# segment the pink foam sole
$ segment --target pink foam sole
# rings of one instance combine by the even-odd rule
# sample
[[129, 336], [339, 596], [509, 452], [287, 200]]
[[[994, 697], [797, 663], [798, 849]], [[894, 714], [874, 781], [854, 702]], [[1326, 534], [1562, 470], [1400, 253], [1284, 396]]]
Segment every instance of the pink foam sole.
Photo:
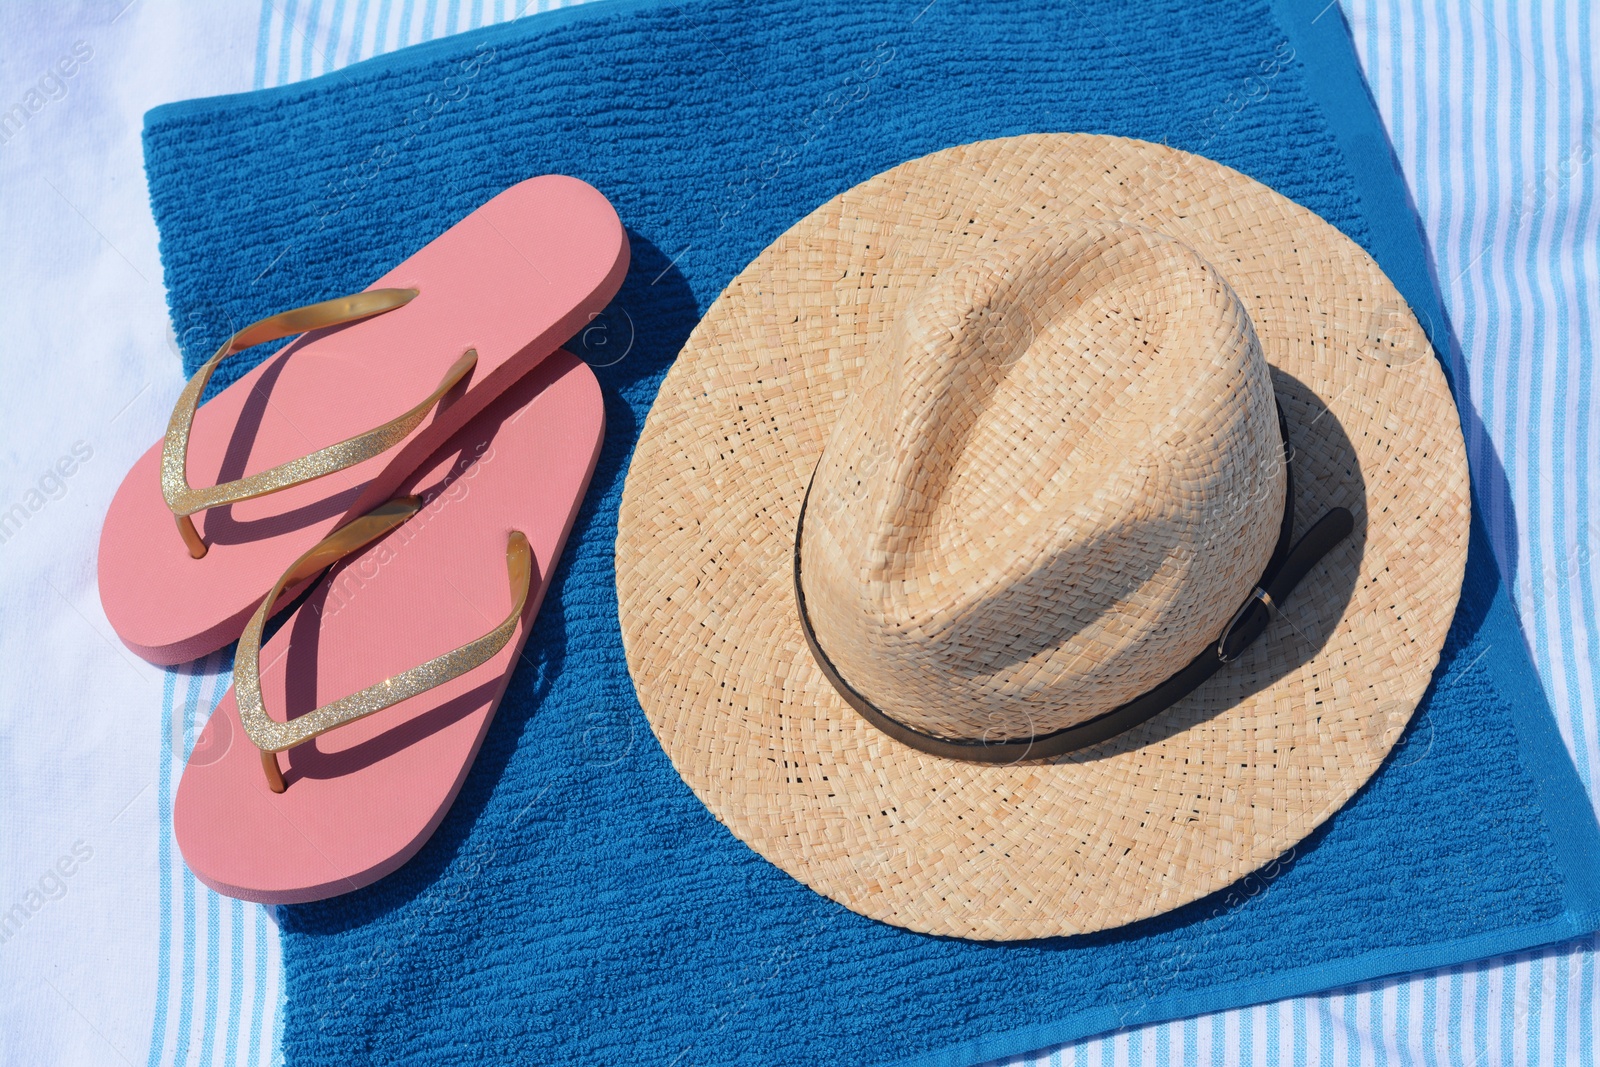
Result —
[[592, 370], [567, 352], [557, 352], [463, 428], [399, 490], [420, 492], [428, 502], [420, 512], [383, 539], [330, 570], [262, 650], [260, 679], [268, 713], [290, 719], [476, 639], [496, 626], [513, 604], [505, 563], [507, 538], [514, 529], [527, 534], [536, 564], [527, 605], [513, 640], [494, 659], [446, 684], [280, 754], [287, 790], [277, 795], [269, 790], [257, 749], [243, 730], [231, 688], [202, 730], [180, 781], [173, 814], [176, 837], [187, 864], [202, 882], [228, 896], [277, 905], [322, 899], [366, 886], [406, 863], [432, 835], [461, 787], [508, 683], [592, 474], [603, 433], [603, 403]]
[[189, 484], [204, 487], [269, 468], [390, 421], [429, 395], [463, 351], [476, 347], [479, 361], [468, 382], [403, 443], [358, 466], [286, 491], [200, 513], [193, 518], [210, 551], [200, 561], [189, 557], [160, 491], [161, 441], [137, 461], [114, 497], [102, 529], [98, 565], [100, 599], [113, 628], [132, 650], [156, 664], [182, 663], [236, 639], [261, 598], [290, 562], [340, 524], [393, 496], [399, 484], [452, 433], [601, 312], [619, 287], [629, 264], [628, 243], [619, 219], [603, 195], [578, 179], [548, 175], [519, 183], [490, 200], [372, 285], [420, 289], [410, 304], [368, 320], [307, 335], [286, 347], [201, 407], [194, 422], [188, 460]]

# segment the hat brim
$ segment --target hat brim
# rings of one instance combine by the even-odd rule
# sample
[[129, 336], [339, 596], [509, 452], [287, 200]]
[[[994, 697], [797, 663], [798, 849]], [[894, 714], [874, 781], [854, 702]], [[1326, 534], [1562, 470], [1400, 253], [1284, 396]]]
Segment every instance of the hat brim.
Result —
[[[1322, 219], [1251, 179], [1204, 158], [1127, 138], [1042, 133], [959, 146], [900, 165], [828, 201], [765, 249], [715, 300], [667, 375], [640, 437], [623, 495], [615, 555], [626, 659], [644, 712], [679, 774], [720, 821], [758, 853], [816, 891], [868, 917], [932, 934], [1005, 941], [1096, 931], [1148, 917], [1204, 897], [1278, 857], [1334, 813], [1375, 772], [1405, 727], [1430, 680], [1461, 591], [1470, 522], [1469, 480], [1460, 423], [1444, 375], [1408, 305], [1370, 257]], [[881, 734], [843, 701], [814, 664], [797, 619], [791, 566], [795, 524], [808, 479], [862, 365], [884, 353], [883, 335], [919, 283], [987, 242], [1058, 218], [1109, 218], [1157, 230], [1190, 245], [1221, 272], [1249, 312], [1288, 419], [1294, 452], [1296, 528], [1303, 529], [1334, 505], [1353, 512], [1356, 531], [1310, 573], [1260, 641], [1196, 692], [1138, 729], [1050, 763], [982, 764], [931, 757]]]

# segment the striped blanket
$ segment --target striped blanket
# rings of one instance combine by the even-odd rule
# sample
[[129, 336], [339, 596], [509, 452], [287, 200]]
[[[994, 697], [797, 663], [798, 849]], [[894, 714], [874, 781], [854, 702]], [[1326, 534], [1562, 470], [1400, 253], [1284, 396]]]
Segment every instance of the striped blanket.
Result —
[[[1465, 390], [1463, 421], [1495, 552], [1522, 614], [1528, 643], [1592, 804], [1600, 758], [1596, 616], [1600, 514], [1589, 498], [1600, 438], [1591, 390], [1600, 215], [1595, 209], [1599, 34], [1584, 0], [1334, 0], [1322, 17], [1346, 18], [1421, 217], [1460, 350], [1444, 354]], [[96, 519], [130, 459], [158, 435], [179, 380], [172, 342], [154, 329], [109, 336], [78, 326], [72, 344], [126, 346], [133, 377], [77, 384], [82, 433], [41, 430], [39, 447], [13, 450], [10, 493], [27, 510], [26, 524], [3, 530], [8, 603], [66, 640], [93, 645], [80, 669], [124, 680], [82, 697], [87, 705], [114, 708], [139, 735], [128, 754], [160, 768], [154, 783], [87, 780], [65, 806], [90, 812], [81, 835], [35, 810], [41, 790], [5, 794], [5, 809], [26, 815], [0, 839], [16, 907], [0, 932], [0, 1062], [273, 1063], [282, 987], [277, 933], [269, 911], [213, 895], [189, 876], [170, 838], [170, 800], [188, 748], [230, 679], [221, 654], [174, 671], [154, 671], [81, 631], [108, 633], [88, 576], [21, 563], [58, 540], [91, 556]], [[147, 0], [105, 13], [0, 11], [0, 28], [17, 84], [0, 85], [26, 117], [0, 126], [0, 185], [12, 205], [42, 195], [55, 224], [24, 232], [20, 244], [42, 256], [63, 231], [75, 235], [50, 253], [51, 276], [18, 279], [23, 297], [79, 279], [107, 305], [160, 305], [154, 236], [141, 186], [93, 179], [94, 168], [136, 177], [141, 110], [166, 99], [286, 84], [406, 45], [556, 5], [486, 0], [278, 0], [196, 16]], [[1138, 1029], [1037, 1052], [1015, 1063], [1218, 1064], [1592, 1063], [1594, 1055], [1595, 944], [1587, 942], [1314, 996]], [[21, 712], [31, 693], [14, 680], [3, 691], [6, 749], [32, 753], [59, 729], [59, 719]], [[19, 321], [16, 342], [63, 349], [52, 327]], [[11, 631], [0, 636], [0, 655], [14, 673], [28, 647]], [[0, 409], [14, 428], [39, 427], [14, 395]], [[40, 51], [10, 55], [21, 36], [40, 42]], [[75, 751], [106, 759], [103, 736]], [[70, 767], [73, 749], [50, 754]]]

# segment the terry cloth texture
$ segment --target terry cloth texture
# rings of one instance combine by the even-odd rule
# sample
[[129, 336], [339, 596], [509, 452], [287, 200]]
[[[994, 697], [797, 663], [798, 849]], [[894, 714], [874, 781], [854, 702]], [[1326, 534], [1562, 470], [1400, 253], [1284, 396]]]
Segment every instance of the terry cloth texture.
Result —
[[547, 170], [579, 175], [607, 193], [630, 228], [635, 264], [614, 306], [573, 341], [606, 388], [609, 433], [592, 491], [499, 717], [452, 813], [415, 861], [368, 891], [283, 912], [289, 996], [283, 1043], [290, 1064], [428, 1058], [430, 1062], [977, 1062], [1094, 1032], [1480, 957], [1586, 932], [1600, 924], [1600, 835], [1546, 708], [1480, 526], [1475, 528], [1465, 591], [1433, 689], [1389, 763], [1349, 806], [1285, 859], [1223, 893], [1137, 926], [1084, 938], [1002, 945], [929, 938], [859, 918], [779, 873], [722, 830], [679, 781], [645, 725], [623, 663], [611, 564], [617, 503], [634, 437], [665, 369], [708, 302], [761, 248], [818, 203], [897, 162], [957, 143], [1034, 130], [1083, 130], [1165, 141], [1233, 165], [1320, 213], [1376, 255], [1443, 347], [1446, 337], [1416, 230], [1335, 10], [1312, 4], [1026, 2], [1000, 6], [959, 0], [658, 4], [616, 0], [418, 47], [285, 89], [160, 108], [147, 118], [147, 168], [175, 321], [191, 369], [232, 329], [271, 311], [358, 288], [504, 186]]

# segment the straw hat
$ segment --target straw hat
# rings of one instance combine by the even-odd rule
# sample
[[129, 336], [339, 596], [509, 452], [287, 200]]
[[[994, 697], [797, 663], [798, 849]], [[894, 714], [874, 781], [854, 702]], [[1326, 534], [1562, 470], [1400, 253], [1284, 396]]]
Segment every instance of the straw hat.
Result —
[[684, 780], [732, 833], [794, 877], [858, 913], [926, 933], [1003, 940], [1091, 932], [1155, 915], [1219, 890], [1285, 852], [1340, 807], [1380, 765], [1426, 690], [1459, 596], [1468, 542], [1469, 484], [1460, 424], [1444, 377], [1410, 309], [1370, 257], [1326, 222], [1255, 181], [1206, 159], [1140, 141], [1058, 133], [1007, 138], [949, 149], [896, 167], [825, 203], [766, 248], [716, 299], [666, 377], [641, 435], [623, 495], [615, 557], [627, 663], [652, 728]]

